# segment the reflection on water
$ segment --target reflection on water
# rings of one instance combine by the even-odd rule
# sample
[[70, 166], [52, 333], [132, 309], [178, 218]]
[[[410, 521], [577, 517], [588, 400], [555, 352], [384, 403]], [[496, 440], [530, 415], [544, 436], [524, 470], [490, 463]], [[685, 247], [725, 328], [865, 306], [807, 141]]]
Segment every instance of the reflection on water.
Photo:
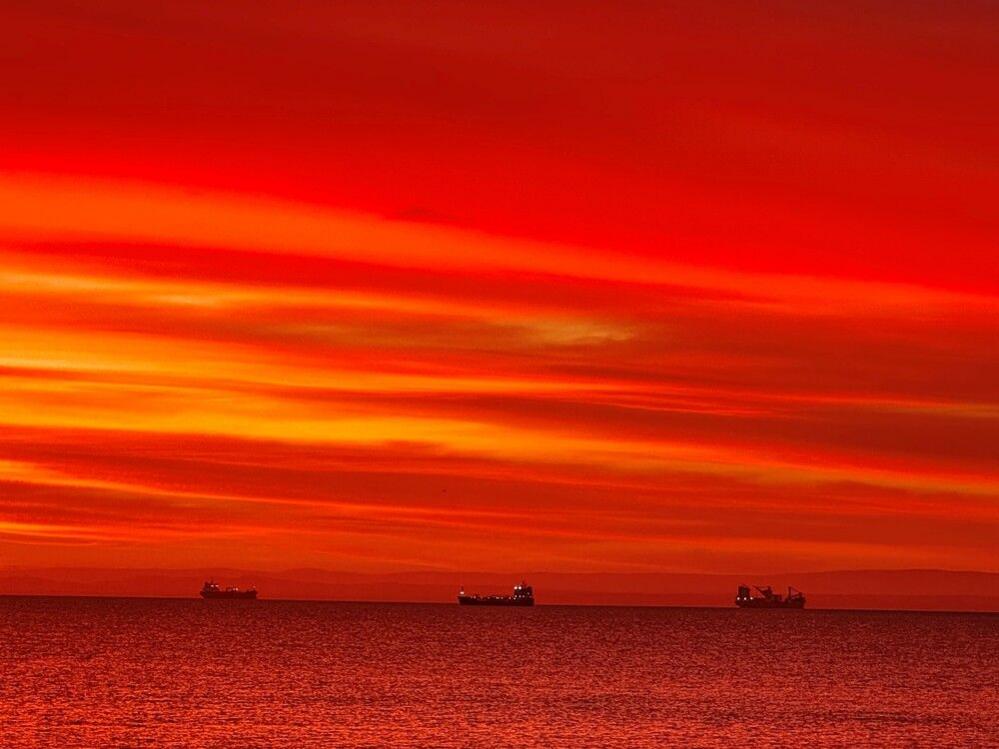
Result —
[[772, 745], [999, 746], [999, 615], [569, 607], [516, 609], [423, 605], [161, 600], [0, 598], [0, 742], [3, 746], [304, 747], [627, 747]]

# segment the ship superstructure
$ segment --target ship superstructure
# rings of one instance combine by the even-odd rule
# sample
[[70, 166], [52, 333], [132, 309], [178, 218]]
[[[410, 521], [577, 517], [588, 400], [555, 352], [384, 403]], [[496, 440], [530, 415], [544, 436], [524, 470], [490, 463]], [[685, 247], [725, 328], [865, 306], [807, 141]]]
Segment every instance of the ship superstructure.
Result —
[[246, 589], [241, 589], [234, 586], [230, 586], [223, 589], [218, 584], [213, 581], [206, 581], [200, 592], [201, 597], [205, 599], [257, 599], [257, 591], [255, 587], [251, 587]]

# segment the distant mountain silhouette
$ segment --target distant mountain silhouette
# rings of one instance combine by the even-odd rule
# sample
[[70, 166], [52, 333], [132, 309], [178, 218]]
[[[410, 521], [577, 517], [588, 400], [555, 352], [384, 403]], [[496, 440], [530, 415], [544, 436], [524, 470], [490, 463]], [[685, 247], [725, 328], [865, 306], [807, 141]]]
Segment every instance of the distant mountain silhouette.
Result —
[[989, 572], [932, 570], [850, 570], [821, 572], [766, 574], [605, 573], [565, 573], [517, 571], [505, 573], [410, 572], [371, 574], [305, 569], [270, 572], [212, 568], [176, 570], [143, 569], [139, 570], [80, 568], [0, 568], [0, 595], [46, 595], [196, 597], [203, 580], [211, 578], [242, 587], [256, 584], [263, 599], [303, 599], [408, 602], [452, 602], [459, 585], [481, 592], [508, 593], [513, 581], [526, 578], [534, 585], [539, 604], [561, 604], [731, 606], [738, 583], [769, 584], [779, 589], [791, 585], [806, 591], [810, 608], [842, 608], [983, 611], [999, 611], [999, 573]]

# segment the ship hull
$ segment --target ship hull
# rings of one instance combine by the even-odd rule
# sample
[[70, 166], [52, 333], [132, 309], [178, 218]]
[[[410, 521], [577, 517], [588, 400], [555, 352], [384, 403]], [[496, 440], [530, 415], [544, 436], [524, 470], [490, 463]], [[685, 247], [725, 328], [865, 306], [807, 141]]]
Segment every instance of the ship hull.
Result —
[[515, 599], [511, 597], [491, 596], [464, 596], [458, 595], [458, 604], [465, 606], [498, 606], [529, 607], [534, 605], [533, 599]]
[[244, 591], [232, 592], [228, 591], [208, 592], [202, 591], [201, 596], [207, 600], [256, 600], [258, 591], [252, 590], [250, 591]]
[[736, 604], [739, 608], [754, 609], [803, 609], [805, 605], [804, 599], [799, 599], [785, 600], [778, 602], [760, 598], [745, 600], [737, 600]]

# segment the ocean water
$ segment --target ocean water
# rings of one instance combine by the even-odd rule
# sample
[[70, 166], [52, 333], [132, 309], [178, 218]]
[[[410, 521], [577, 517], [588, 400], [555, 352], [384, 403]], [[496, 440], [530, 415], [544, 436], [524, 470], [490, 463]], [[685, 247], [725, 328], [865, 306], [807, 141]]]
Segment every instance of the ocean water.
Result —
[[447, 605], [115, 599], [0, 598], [0, 745], [7, 747], [570, 747], [892, 746], [965, 747], [999, 746], [999, 616], [966, 614], [588, 607], [470, 608]]

